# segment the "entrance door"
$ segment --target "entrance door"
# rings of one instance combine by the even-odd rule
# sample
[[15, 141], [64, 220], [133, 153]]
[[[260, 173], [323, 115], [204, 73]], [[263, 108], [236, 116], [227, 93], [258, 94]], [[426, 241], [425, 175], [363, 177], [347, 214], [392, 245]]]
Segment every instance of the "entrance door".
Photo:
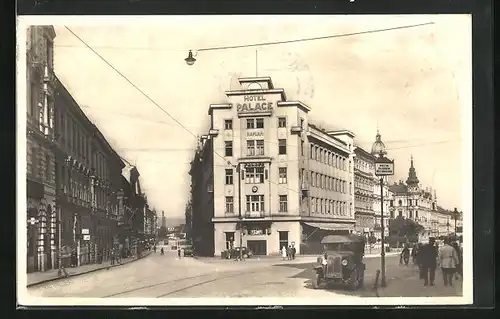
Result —
[[267, 241], [265, 240], [248, 240], [247, 243], [248, 249], [250, 249], [253, 253], [255, 255], [259, 255], [264, 256], [262, 255], [267, 255]]

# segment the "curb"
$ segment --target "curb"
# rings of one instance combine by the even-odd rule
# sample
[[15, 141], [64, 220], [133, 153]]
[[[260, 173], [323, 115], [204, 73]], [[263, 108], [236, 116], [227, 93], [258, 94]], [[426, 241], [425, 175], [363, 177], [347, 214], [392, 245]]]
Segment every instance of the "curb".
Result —
[[[90, 270], [77, 273], [71, 274], [66, 277], [58, 277], [49, 279], [45, 279], [34, 283], [28, 284], [25, 286], [28, 288], [49, 282], [61, 280], [82, 275], [103, 270], [121, 266], [140, 260], [140, 259], [134, 259], [120, 264], [110, 265], [103, 267], [92, 269]], [[148, 253], [144, 255], [141, 259], [148, 257], [152, 252], [148, 252]]]

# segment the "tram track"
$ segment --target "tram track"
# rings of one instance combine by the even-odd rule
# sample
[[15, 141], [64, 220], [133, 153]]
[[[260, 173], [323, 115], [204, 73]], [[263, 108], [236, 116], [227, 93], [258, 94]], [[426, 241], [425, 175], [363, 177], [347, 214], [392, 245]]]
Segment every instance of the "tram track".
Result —
[[254, 270], [250, 271], [239, 271], [235, 273], [233, 271], [231, 274], [223, 276], [217, 276], [222, 273], [217, 271], [188, 277], [175, 279], [152, 284], [126, 290], [111, 294], [106, 295], [101, 298], [119, 297], [130, 293], [152, 289], [160, 287], [166, 285], [176, 285], [185, 281], [200, 279], [204, 277], [208, 277], [215, 276], [215, 278], [210, 278], [210, 279], [193, 283], [156, 296], [152, 296], [152, 298], [161, 298], [167, 296], [206, 284], [225, 279], [239, 276], [252, 274], [258, 272], [258, 270]]

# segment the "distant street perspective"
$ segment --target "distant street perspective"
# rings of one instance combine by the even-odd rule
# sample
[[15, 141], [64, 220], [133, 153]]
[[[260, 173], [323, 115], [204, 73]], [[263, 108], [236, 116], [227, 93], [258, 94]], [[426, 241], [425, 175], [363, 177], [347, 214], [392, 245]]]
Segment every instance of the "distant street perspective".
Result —
[[[28, 281], [19, 285], [34, 297], [128, 298], [275, 297], [350, 297], [355, 298], [463, 296], [463, 280], [473, 280], [468, 272], [471, 251], [464, 251], [464, 229], [471, 214], [463, 189], [465, 173], [462, 119], [464, 102], [459, 97], [470, 89], [466, 53], [471, 42], [455, 35], [467, 31], [469, 19], [411, 16], [359, 18], [352, 16], [312, 18], [283, 19], [267, 17], [251, 20], [196, 20], [199, 25], [174, 23], [169, 18], [157, 25], [118, 23], [111, 28], [96, 25], [26, 25], [26, 84], [26, 208], [18, 231], [26, 234], [26, 263], [21, 263]], [[165, 36], [178, 34], [167, 42]]]

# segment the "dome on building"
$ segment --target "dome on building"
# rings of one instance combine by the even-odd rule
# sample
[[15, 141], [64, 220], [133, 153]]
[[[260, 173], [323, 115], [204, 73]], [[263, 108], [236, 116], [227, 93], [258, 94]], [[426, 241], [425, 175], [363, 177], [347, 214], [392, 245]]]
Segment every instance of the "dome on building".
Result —
[[381, 136], [378, 130], [377, 129], [376, 139], [377, 140], [373, 143], [371, 151], [371, 154], [377, 156], [381, 154], [386, 155], [387, 153], [385, 144], [382, 142], [381, 137]]

